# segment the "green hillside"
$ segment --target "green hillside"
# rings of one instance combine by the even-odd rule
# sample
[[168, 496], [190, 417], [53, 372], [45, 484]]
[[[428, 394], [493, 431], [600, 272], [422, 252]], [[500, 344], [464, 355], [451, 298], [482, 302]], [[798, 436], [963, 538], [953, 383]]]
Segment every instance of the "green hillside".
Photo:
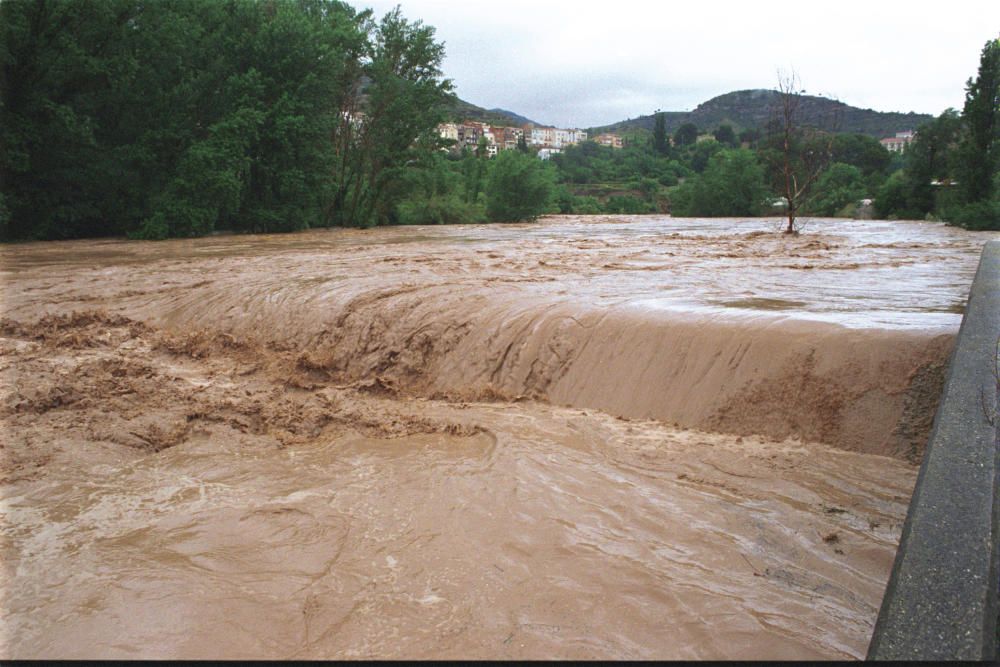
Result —
[[[712, 130], [724, 123], [729, 123], [737, 129], [763, 129], [772, 115], [772, 110], [778, 98], [776, 91], [758, 89], [732, 92], [709, 100], [690, 112], [664, 112], [668, 132], [672, 132], [685, 123], [694, 123], [701, 130]], [[803, 124], [828, 126], [830, 117], [837, 117], [836, 129], [841, 132], [865, 134], [877, 138], [893, 136], [896, 132], [913, 129], [933, 119], [931, 115], [912, 113], [881, 112], [853, 107], [841, 102], [817, 96], [802, 95], [799, 111]], [[648, 115], [593, 129], [593, 132], [619, 132], [638, 129], [653, 130], [654, 116]]]
[[468, 120], [503, 126], [518, 127], [528, 123], [539, 125], [539, 123], [513, 112], [498, 108], [492, 109], [486, 109], [468, 102], [456, 97], [454, 102], [448, 113], [449, 120], [453, 122], [459, 122]]

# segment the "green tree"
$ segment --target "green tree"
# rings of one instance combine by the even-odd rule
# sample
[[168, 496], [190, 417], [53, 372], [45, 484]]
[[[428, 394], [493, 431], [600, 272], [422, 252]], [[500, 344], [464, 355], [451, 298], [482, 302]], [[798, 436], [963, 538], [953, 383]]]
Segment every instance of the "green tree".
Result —
[[698, 173], [703, 173], [709, 164], [712, 157], [725, 149], [725, 146], [718, 142], [713, 140], [707, 140], [698, 143], [691, 147], [689, 155], [691, 168]]
[[454, 224], [486, 221], [484, 207], [479, 201], [467, 202], [464, 194], [462, 161], [447, 158], [440, 152], [431, 152], [425, 156], [420, 167], [408, 170], [403, 177], [409, 181], [408, 196], [398, 204], [395, 217], [400, 224]]
[[739, 133], [739, 140], [741, 144], [746, 144], [753, 149], [761, 138], [761, 133], [759, 129], [754, 128], [752, 129], [745, 129]]
[[681, 125], [674, 133], [674, 144], [678, 146], [685, 146], [694, 144], [697, 140], [698, 134], [698, 127], [694, 124], [689, 122]]
[[644, 214], [656, 211], [650, 203], [640, 198], [630, 195], [612, 195], [608, 199], [603, 208], [603, 213], [614, 214]]
[[909, 217], [922, 218], [936, 210], [936, 189], [932, 182], [948, 182], [952, 180], [957, 167], [957, 150], [962, 131], [962, 121], [955, 110], [948, 109], [934, 120], [921, 126], [917, 132], [905, 155], [905, 190], [903, 211], [907, 212]]
[[732, 126], [728, 124], [722, 124], [714, 131], [714, 137], [717, 142], [731, 148], [738, 147], [739, 141]]
[[485, 136], [481, 136], [478, 141], [474, 152], [477, 158], [484, 159], [488, 157], [488, 149], [489, 143]]
[[671, 214], [678, 216], [699, 216], [714, 217], [753, 216], [759, 214], [767, 197], [764, 170], [753, 151], [744, 149], [723, 150], [712, 156], [703, 175], [689, 180], [671, 192]]
[[435, 127], [445, 119], [446, 109], [452, 98], [450, 81], [444, 80], [440, 68], [444, 53], [443, 46], [434, 40], [435, 30], [419, 21], [408, 22], [397, 7], [384, 16], [378, 25], [366, 20], [364, 26], [369, 36], [362, 53], [363, 66], [352, 76], [357, 92], [348, 98], [334, 140], [340, 152], [340, 171], [329, 209], [339, 224], [364, 227], [391, 222], [391, 213], [406, 195], [400, 175], [426, 151], [435, 150], [442, 144]]
[[653, 135], [653, 145], [654, 151], [662, 155], [666, 155], [669, 150], [669, 141], [667, 136], [665, 114], [658, 111], [655, 115]]
[[128, 233], [148, 237], [203, 234], [221, 228], [248, 231], [279, 231], [326, 223], [331, 216], [326, 208], [344, 183], [335, 158], [355, 166], [356, 146], [339, 152], [337, 128], [347, 104], [363, 98], [358, 87], [375, 79], [369, 66], [374, 30], [369, 17], [336, 0], [298, 0], [285, 2], [177, 0], [6, 0], [0, 4], [0, 187], [8, 211], [3, 238], [60, 238]]
[[922, 213], [911, 208], [910, 187], [904, 171], [897, 171], [891, 175], [879, 189], [875, 196], [874, 207], [876, 216], [881, 219], [918, 219], [923, 217]]
[[[345, 56], [350, 40], [357, 41], [353, 10], [336, 2], [264, 3], [238, 2], [225, 7], [214, 23], [218, 27], [201, 49], [212, 73], [192, 101], [200, 107], [213, 98], [212, 88], [219, 90], [211, 110], [199, 109], [194, 118], [179, 116], [189, 134], [186, 149], [177, 156], [160, 156], [158, 163], [174, 164], [173, 177], [152, 200], [152, 212], [137, 233], [148, 237], [204, 234], [218, 227], [251, 232], [286, 231], [324, 224], [322, 206], [329, 196], [333, 154], [328, 142], [336, 124], [335, 104], [340, 96]], [[157, 27], [166, 22], [163, 17], [149, 24]], [[156, 98], [156, 91], [147, 91], [147, 98]], [[158, 3], [160, 10], [170, 4]]]
[[489, 219], [496, 222], [514, 222], [534, 219], [546, 211], [550, 205], [554, 193], [555, 179], [552, 169], [540, 159], [514, 151], [504, 151], [493, 161], [486, 190], [486, 211]]
[[865, 197], [866, 192], [864, 176], [861, 170], [852, 165], [840, 163], [834, 163], [821, 175], [815, 186], [816, 196], [810, 201], [806, 210], [810, 214], [822, 216], [839, 216], [849, 207]]
[[487, 158], [477, 152], [467, 151], [462, 161], [462, 165], [464, 200], [469, 204], [475, 204], [479, 199], [480, 193], [482, 192], [487, 168]]
[[866, 178], [884, 174], [888, 168], [891, 161], [891, 153], [877, 140], [867, 135], [854, 133], [843, 133], [834, 136], [831, 150], [833, 162], [847, 164], [857, 167]]
[[0, 230], [3, 238], [64, 238], [122, 232], [120, 221], [105, 222], [101, 187], [116, 170], [105, 146], [100, 144], [99, 118], [108, 92], [119, 85], [133, 66], [121, 46], [134, 10], [131, 3], [111, 0], [95, 1], [86, 6], [80, 2], [8, 0], [0, 3], [0, 187], [7, 210], [6, 223]]
[[965, 105], [962, 116], [967, 130], [961, 145], [961, 170], [959, 181], [967, 202], [975, 203], [989, 200], [993, 193], [993, 178], [998, 166], [998, 142], [1000, 138], [1000, 39], [995, 39], [986, 43], [983, 49], [977, 78], [968, 80]]

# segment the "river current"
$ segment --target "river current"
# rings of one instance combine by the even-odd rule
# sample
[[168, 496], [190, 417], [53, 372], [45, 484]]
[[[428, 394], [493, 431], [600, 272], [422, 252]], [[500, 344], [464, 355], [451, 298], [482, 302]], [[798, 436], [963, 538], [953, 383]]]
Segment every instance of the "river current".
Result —
[[151, 243], [114, 240], [27, 244], [1, 248], [4, 316], [0, 329], [0, 575], [0, 655], [6, 658], [578, 658], [797, 659], [863, 657], [888, 575], [947, 361], [985, 236], [930, 223], [815, 220], [797, 237], [782, 236], [775, 220], [721, 221], [627, 217], [551, 218], [532, 225], [315, 231], [285, 236], [229, 236]]

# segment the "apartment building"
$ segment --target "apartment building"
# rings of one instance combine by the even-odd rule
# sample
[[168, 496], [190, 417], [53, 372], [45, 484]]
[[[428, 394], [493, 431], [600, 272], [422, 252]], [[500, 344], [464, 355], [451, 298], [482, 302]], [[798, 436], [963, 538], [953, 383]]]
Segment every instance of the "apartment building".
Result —
[[896, 133], [895, 137], [881, 139], [880, 142], [885, 148], [891, 152], [898, 153], [904, 152], [915, 137], [915, 131], [905, 131]]
[[612, 133], [604, 133], [594, 137], [593, 141], [601, 145], [619, 149], [623, 148], [623, 140], [619, 135]]

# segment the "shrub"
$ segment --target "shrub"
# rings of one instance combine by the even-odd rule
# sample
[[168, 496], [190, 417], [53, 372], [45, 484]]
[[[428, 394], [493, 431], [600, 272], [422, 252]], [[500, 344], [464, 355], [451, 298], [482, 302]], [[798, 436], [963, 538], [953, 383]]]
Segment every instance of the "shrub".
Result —
[[614, 195], [609, 198], [605, 205], [604, 209], [606, 213], [615, 214], [641, 214], [654, 212], [652, 206], [646, 201], [631, 195]]
[[457, 196], [436, 196], [428, 198], [413, 199], [402, 202], [398, 207], [398, 223], [404, 225], [425, 225], [448, 224], [477, 223], [486, 221], [482, 205], [467, 203]]
[[1000, 230], [1000, 201], [992, 200], [952, 206], [942, 214], [944, 219], [948, 222], [970, 230]]
[[575, 200], [572, 213], [587, 215], [599, 214], [605, 212], [600, 202], [597, 198], [590, 196], [585, 197], [579, 197]]

